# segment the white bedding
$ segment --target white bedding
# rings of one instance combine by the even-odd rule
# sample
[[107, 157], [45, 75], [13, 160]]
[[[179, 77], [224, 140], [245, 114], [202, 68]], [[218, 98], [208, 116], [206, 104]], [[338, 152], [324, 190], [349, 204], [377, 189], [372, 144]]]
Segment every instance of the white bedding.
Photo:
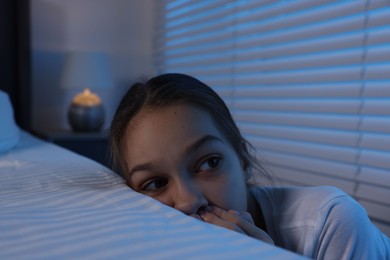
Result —
[[72, 259], [77, 258], [102, 259], [106, 258], [141, 259], [190, 259], [201, 258], [212, 259], [249, 259], [254, 258], [269, 259], [299, 259], [299, 256], [235, 232], [207, 224], [187, 216], [152, 199], [134, 192], [125, 185], [121, 179], [106, 168], [88, 159], [49, 143], [41, 141], [22, 131], [21, 141], [18, 146], [9, 152], [0, 155], [0, 259]]

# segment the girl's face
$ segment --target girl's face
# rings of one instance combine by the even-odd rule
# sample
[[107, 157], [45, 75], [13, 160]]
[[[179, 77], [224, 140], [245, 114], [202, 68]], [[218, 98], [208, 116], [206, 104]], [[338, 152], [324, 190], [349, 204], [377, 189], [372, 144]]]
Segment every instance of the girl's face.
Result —
[[227, 140], [218, 128], [209, 114], [203, 110], [189, 105], [175, 105], [160, 109], [143, 109], [134, 117], [127, 128], [125, 142], [125, 159], [127, 163], [127, 173], [129, 177], [129, 184], [134, 190], [154, 198], [167, 205], [181, 211], [186, 214], [196, 214], [207, 206], [216, 206], [226, 210], [247, 211], [247, 191], [245, 177], [239, 158]]

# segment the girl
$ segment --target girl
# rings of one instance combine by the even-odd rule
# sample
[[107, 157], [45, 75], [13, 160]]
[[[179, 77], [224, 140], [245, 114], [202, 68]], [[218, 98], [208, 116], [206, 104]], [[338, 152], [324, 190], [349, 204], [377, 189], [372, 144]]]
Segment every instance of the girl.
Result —
[[249, 152], [250, 144], [243, 138], [223, 100], [209, 87], [195, 78], [181, 74], [165, 74], [151, 79], [146, 84], [136, 83], [128, 90], [118, 107], [111, 125], [110, 139], [114, 169], [124, 177], [128, 185], [136, 191], [152, 197], [165, 204], [203, 221], [237, 231], [309, 257], [320, 259], [347, 259], [354, 258], [377, 259], [390, 259], [390, 239], [383, 234], [370, 222], [364, 209], [349, 196], [336, 188], [326, 187], [264, 187], [247, 183], [254, 174], [266, 174]]

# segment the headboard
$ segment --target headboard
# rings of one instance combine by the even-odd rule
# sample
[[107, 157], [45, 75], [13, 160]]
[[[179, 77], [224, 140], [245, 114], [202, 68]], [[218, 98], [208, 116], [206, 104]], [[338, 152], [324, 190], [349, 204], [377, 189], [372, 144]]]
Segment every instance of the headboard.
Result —
[[31, 126], [31, 79], [30, 34], [30, 7], [29, 0], [22, 0], [18, 1], [0, 1], [0, 55], [1, 59], [0, 72], [0, 89], [8, 93], [13, 104], [16, 122], [22, 129], [29, 130]]

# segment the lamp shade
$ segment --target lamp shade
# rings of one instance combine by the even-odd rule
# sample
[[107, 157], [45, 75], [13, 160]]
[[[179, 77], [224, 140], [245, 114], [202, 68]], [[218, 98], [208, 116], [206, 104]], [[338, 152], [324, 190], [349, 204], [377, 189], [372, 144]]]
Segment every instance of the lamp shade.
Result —
[[70, 52], [65, 55], [65, 59], [61, 77], [61, 81], [60, 84], [62, 88], [108, 88], [113, 86], [113, 81], [112, 76], [107, 57], [104, 53], [90, 52]]

